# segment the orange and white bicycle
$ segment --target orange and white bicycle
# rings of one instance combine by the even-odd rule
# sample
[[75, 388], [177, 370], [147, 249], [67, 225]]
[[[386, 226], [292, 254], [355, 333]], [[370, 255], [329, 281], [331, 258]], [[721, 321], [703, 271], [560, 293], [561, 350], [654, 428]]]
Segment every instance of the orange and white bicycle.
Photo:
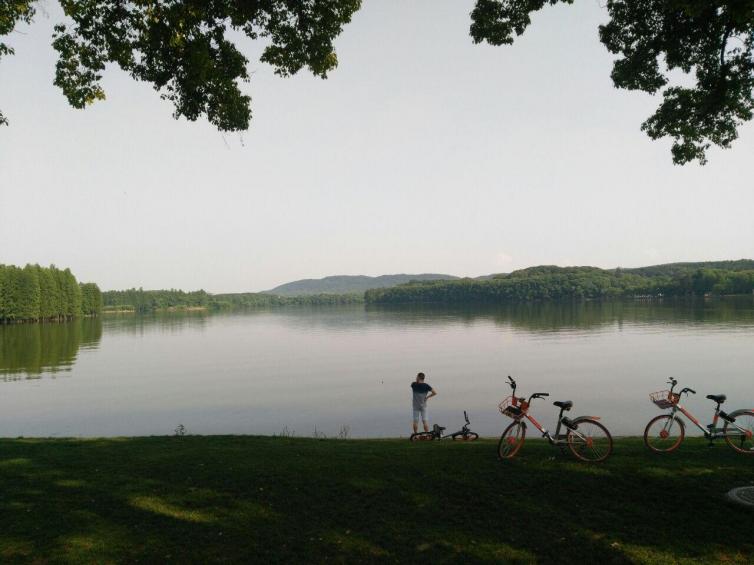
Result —
[[[572, 419], [564, 416], [564, 412], [570, 411], [574, 403], [570, 401], [557, 401], [552, 404], [560, 409], [557, 426], [553, 436], [528, 413], [532, 399], [547, 397], [549, 393], [534, 393], [528, 399], [516, 396], [516, 382], [508, 375], [509, 384], [513, 393], [498, 405], [502, 414], [514, 420], [503, 432], [498, 445], [498, 455], [500, 459], [511, 459], [519, 452], [525, 441], [527, 427], [524, 418], [528, 420], [538, 429], [551, 445], [568, 448], [574, 456], [580, 460], [590, 462], [601, 462], [609, 457], [613, 449], [613, 440], [607, 428], [598, 421], [600, 417], [590, 416], [582, 416]], [[565, 433], [560, 432], [564, 427]]]
[[[687, 387], [678, 392], [673, 392], [678, 382], [673, 377], [668, 382], [671, 386], [670, 390], [660, 391], [650, 394], [651, 401], [661, 409], [671, 409], [670, 413], [663, 414], [654, 418], [647, 424], [644, 434], [645, 445], [652, 451], [658, 453], [668, 453], [676, 450], [685, 439], [685, 423], [677, 416], [678, 412], [684, 415], [703, 432], [705, 438], [711, 443], [716, 439], [724, 438], [727, 444], [739, 453], [754, 455], [754, 409], [745, 409], [737, 410], [729, 414], [721, 410], [720, 406], [726, 401], [726, 395], [707, 395], [707, 399], [717, 402], [712, 423], [703, 427], [695, 417], [679, 403], [683, 394], [696, 394], [695, 390]], [[718, 425], [721, 419], [724, 423], [721, 429]]]

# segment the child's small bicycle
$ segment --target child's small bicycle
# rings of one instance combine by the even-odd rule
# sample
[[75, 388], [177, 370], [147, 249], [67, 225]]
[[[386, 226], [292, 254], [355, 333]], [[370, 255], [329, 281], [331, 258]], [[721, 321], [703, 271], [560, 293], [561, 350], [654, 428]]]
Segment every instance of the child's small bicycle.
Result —
[[478, 439], [478, 434], [470, 430], [470, 424], [466, 410], [464, 413], [465, 423], [461, 430], [447, 435], [443, 435], [443, 431], [447, 428], [434, 424], [432, 431], [424, 432], [417, 432], [412, 434], [409, 439], [413, 442], [418, 441], [427, 441], [444, 439], [449, 437], [455, 441], [474, 441]]
[[[678, 383], [675, 378], [670, 378], [671, 389], [660, 391], [650, 394], [651, 401], [661, 409], [671, 409], [670, 413], [660, 415], [654, 418], [647, 424], [644, 434], [645, 445], [654, 453], [668, 453], [676, 450], [685, 439], [685, 424], [676, 414], [680, 412], [699, 428], [711, 445], [715, 439], [724, 438], [727, 444], [739, 453], [754, 455], [754, 409], [740, 409], [729, 414], [719, 409], [726, 399], [725, 395], [707, 395], [707, 399], [717, 402], [712, 422], [705, 429], [689, 411], [679, 404], [681, 395], [690, 393], [697, 394], [693, 389], [686, 387], [677, 393], [673, 391]], [[722, 429], [716, 426], [721, 418], [724, 422]]]
[[[573, 407], [573, 401], [557, 401], [553, 403], [560, 411], [554, 437], [528, 413], [532, 399], [550, 396], [548, 393], [534, 393], [527, 399], [515, 396], [517, 383], [508, 375], [509, 385], [512, 389], [512, 395], [506, 398], [498, 405], [502, 414], [514, 420], [503, 432], [498, 445], [498, 455], [500, 459], [511, 459], [519, 452], [524, 443], [527, 429], [524, 418], [528, 419], [542, 434], [550, 444], [560, 446], [562, 450], [566, 446], [577, 459], [588, 462], [601, 462], [609, 457], [613, 449], [613, 440], [607, 428], [598, 421], [600, 417], [592, 416], [582, 416], [572, 419], [562, 415]], [[565, 433], [561, 434], [561, 427], [565, 427]]]

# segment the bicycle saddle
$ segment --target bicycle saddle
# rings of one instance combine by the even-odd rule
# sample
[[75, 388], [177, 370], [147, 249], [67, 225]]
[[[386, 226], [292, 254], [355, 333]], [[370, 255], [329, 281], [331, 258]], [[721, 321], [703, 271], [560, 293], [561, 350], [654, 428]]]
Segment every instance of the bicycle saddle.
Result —
[[569, 401], [556, 401], [552, 404], [563, 409], [567, 411], [571, 409], [573, 405], [573, 401], [567, 400]]
[[722, 395], [707, 395], [706, 398], [714, 401], [720, 404], [724, 403], [726, 399], [726, 395], [720, 394]]

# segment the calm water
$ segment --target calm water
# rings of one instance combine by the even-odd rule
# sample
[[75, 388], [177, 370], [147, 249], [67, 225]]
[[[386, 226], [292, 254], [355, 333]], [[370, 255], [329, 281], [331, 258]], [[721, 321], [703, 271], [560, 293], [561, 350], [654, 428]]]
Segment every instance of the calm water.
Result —
[[[169, 434], [181, 423], [189, 433], [275, 434], [284, 430], [308, 437], [317, 431], [334, 436], [342, 425], [350, 426], [351, 436], [397, 436], [409, 433], [411, 379], [422, 369], [440, 395], [429, 402], [431, 420], [451, 428], [460, 426], [464, 408], [470, 412], [472, 427], [484, 435], [497, 435], [506, 422], [495, 406], [509, 391], [504, 378], [509, 373], [518, 379], [521, 393], [551, 392], [550, 400], [569, 399], [575, 401], [574, 414], [600, 414], [614, 434], [640, 434], [647, 420], [657, 412], [646, 394], [663, 388], [669, 374], [700, 392], [685, 404], [706, 421], [713, 404], [703, 397], [709, 393], [727, 393], [727, 408], [754, 407], [754, 298], [672, 303], [551, 304], [492, 309], [331, 307], [311, 309], [295, 308], [227, 314], [169, 314], [149, 316], [111, 316], [67, 324], [0, 326], [0, 436], [93, 436]], [[556, 412], [549, 402], [538, 401], [533, 413], [550, 428]]]

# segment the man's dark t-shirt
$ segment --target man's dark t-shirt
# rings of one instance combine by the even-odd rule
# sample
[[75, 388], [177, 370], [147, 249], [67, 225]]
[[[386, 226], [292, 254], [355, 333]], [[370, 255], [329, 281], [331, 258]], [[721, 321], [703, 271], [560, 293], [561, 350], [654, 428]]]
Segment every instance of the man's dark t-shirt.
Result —
[[426, 398], [429, 392], [433, 390], [431, 386], [426, 383], [422, 382], [412, 382], [411, 387], [413, 391], [413, 408], [417, 410], [421, 410], [426, 404]]

